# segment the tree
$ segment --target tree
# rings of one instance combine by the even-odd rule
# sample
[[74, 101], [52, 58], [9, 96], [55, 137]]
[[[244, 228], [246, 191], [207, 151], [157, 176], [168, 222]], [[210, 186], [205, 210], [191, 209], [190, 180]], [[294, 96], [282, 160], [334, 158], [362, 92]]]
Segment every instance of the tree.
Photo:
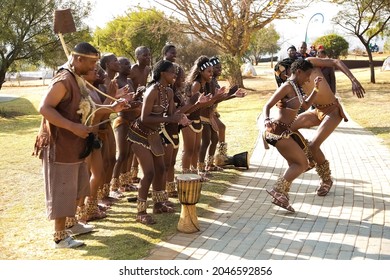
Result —
[[151, 52], [152, 58], [158, 58], [160, 55], [163, 47], [169, 39], [169, 36], [172, 31], [171, 26], [173, 21], [165, 16], [164, 13], [155, 9], [143, 10], [140, 7], [135, 10], [129, 10], [126, 15], [117, 17], [113, 20], [107, 23], [106, 27], [96, 29], [94, 36], [94, 44], [98, 46], [100, 50], [107, 52], [111, 52], [119, 56], [124, 56], [136, 61], [134, 50], [139, 46], [145, 46], [149, 48]]
[[275, 19], [285, 18], [289, 18], [291, 14], [303, 7], [303, 1], [299, 1], [300, 5], [293, 4], [293, 1], [287, 0], [263, 1], [265, 0], [159, 0], [158, 3], [173, 11], [178, 17], [183, 19], [182, 23], [190, 33], [195, 35], [201, 40], [205, 40], [212, 44], [223, 53], [230, 56], [229, 63], [224, 63], [224, 65], [229, 67], [229, 82], [243, 87], [243, 82], [240, 67], [242, 62], [242, 58], [249, 47], [251, 36], [254, 32], [263, 28]]
[[364, 46], [368, 55], [371, 75], [371, 82], [375, 84], [375, 74], [372, 53], [370, 48], [371, 40], [385, 31], [390, 21], [390, 0], [353, 0], [349, 1], [337, 0], [332, 1], [342, 5], [342, 9], [333, 20], [333, 21], [344, 29], [358, 38]]
[[344, 38], [338, 35], [334, 34], [330, 34], [317, 38], [313, 44], [317, 46], [322, 45], [326, 51], [327, 55], [331, 58], [338, 58], [341, 56], [345, 56], [348, 54], [349, 44]]
[[213, 45], [206, 41], [202, 41], [197, 39], [197, 38], [184, 33], [179, 32], [168, 42], [172, 43], [177, 49], [177, 63], [181, 66], [186, 70], [190, 70], [193, 65], [195, 60], [201, 55], [205, 55], [209, 57], [219, 55], [218, 51]]
[[[13, 63], [20, 60], [29, 61], [30, 63], [37, 64], [41, 61], [49, 61], [55, 52], [62, 49], [58, 39], [53, 30], [53, 16], [56, 9], [62, 7], [61, 5], [65, 3], [67, 8], [71, 8], [74, 13], [74, 19], [76, 26], [80, 28], [81, 24], [81, 19], [88, 15], [89, 9], [89, 3], [83, 4], [73, 0], [65, 2], [60, 0], [48, 0], [44, 1], [28, 0], [1, 0], [0, 9], [0, 24], [1, 28], [0, 37], [0, 89], [5, 80], [6, 73]], [[74, 33], [66, 37], [68, 42], [75, 38]], [[66, 60], [66, 56], [62, 57]]]
[[248, 54], [254, 57], [256, 65], [257, 65], [261, 56], [267, 54], [271, 54], [271, 57], [280, 50], [280, 46], [277, 43], [280, 37], [275, 28], [273, 24], [270, 24], [269, 26], [257, 31], [252, 34], [248, 50]]

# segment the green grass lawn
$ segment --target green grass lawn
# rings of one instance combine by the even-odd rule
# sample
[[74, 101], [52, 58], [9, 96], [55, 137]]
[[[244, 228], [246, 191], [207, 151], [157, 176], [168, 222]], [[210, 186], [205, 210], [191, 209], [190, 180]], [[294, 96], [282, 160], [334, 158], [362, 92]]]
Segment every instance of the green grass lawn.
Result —
[[[135, 222], [136, 204], [121, 200], [110, 209], [107, 218], [93, 222], [97, 230], [93, 233], [79, 237], [86, 242], [87, 246], [77, 249], [52, 250], [52, 222], [47, 220], [45, 214], [45, 203], [40, 161], [31, 155], [40, 120], [37, 108], [46, 87], [3, 87], [0, 93], [20, 97], [12, 101], [0, 103], [0, 145], [1, 149], [0, 168], [1, 172], [0, 185], [0, 259], [17, 260], [66, 260], [70, 259], [99, 260], [131, 260], [144, 258], [155, 245], [175, 233], [180, 213], [180, 205], [178, 200], [173, 200], [176, 204], [177, 213], [160, 215], [156, 217], [158, 224], [146, 226]], [[248, 95], [242, 99], [234, 99], [220, 104], [218, 109], [227, 128], [228, 154], [232, 155], [245, 151], [251, 156], [258, 134], [256, 119], [266, 101], [275, 89], [275, 83], [269, 71], [254, 77], [244, 80]], [[368, 84], [368, 70], [354, 70], [353, 72], [362, 82], [367, 92], [366, 98], [359, 100], [351, 95], [350, 84], [341, 74], [337, 72], [338, 89], [346, 109], [351, 118], [383, 139], [389, 147], [390, 116], [386, 107], [390, 100], [389, 73], [377, 71], [377, 85]], [[213, 209], [218, 207], [219, 197], [238, 177], [241, 171], [233, 169], [225, 169], [225, 171], [215, 173], [211, 181], [204, 184], [200, 201], [197, 205], [198, 217], [207, 217]]]

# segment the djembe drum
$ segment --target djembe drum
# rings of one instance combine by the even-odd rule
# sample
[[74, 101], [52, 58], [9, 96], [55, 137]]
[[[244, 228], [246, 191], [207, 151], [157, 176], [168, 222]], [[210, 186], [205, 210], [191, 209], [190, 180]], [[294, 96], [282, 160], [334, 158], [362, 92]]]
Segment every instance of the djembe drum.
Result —
[[178, 198], [181, 204], [181, 212], [180, 217], [177, 228], [180, 231], [186, 233], [193, 233], [201, 230], [200, 229], [198, 219], [196, 211], [196, 205], [199, 200], [201, 192], [201, 176], [196, 174], [181, 174], [176, 176], [177, 188], [178, 194]]
[[233, 165], [236, 167], [241, 168], [249, 169], [249, 163], [248, 156], [248, 152], [241, 152], [243, 153], [236, 154], [233, 156], [221, 156], [217, 158], [215, 164], [221, 167], [223, 167]]

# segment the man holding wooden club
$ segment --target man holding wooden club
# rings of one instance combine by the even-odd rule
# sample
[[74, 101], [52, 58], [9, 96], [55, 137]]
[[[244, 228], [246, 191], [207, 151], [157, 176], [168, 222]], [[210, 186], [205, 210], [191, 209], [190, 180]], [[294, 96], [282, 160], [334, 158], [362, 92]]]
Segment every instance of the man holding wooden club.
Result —
[[[93, 226], [88, 225], [77, 222], [75, 217], [79, 199], [89, 195], [89, 172], [85, 159], [94, 147], [93, 143], [89, 143], [86, 140], [92, 131], [92, 127], [87, 124], [95, 106], [90, 98], [85, 82], [80, 76], [86, 74], [95, 68], [96, 63], [100, 57], [99, 53], [90, 43], [79, 43], [73, 50], [68, 62], [60, 69], [52, 80], [47, 93], [42, 99], [39, 109], [43, 119], [39, 134], [37, 138], [35, 154], [40, 156], [43, 162], [44, 180], [46, 192], [46, 209], [48, 218], [54, 221], [54, 236], [55, 248], [72, 248], [84, 245], [82, 241], [73, 240], [72, 236], [89, 232], [93, 230]], [[118, 112], [124, 108], [125, 103], [119, 100], [103, 109], [109, 112]]]

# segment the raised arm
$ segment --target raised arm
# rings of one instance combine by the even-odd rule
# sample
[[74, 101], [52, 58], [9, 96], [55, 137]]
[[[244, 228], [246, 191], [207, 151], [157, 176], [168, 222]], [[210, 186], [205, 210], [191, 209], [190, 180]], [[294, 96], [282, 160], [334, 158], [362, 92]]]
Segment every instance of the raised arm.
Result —
[[334, 67], [342, 72], [351, 80], [352, 84], [352, 93], [358, 97], [359, 98], [363, 98], [365, 93], [364, 89], [360, 83], [354, 76], [350, 70], [348, 68], [341, 60], [337, 59], [323, 58], [310, 57], [306, 59], [311, 62], [315, 67]]

